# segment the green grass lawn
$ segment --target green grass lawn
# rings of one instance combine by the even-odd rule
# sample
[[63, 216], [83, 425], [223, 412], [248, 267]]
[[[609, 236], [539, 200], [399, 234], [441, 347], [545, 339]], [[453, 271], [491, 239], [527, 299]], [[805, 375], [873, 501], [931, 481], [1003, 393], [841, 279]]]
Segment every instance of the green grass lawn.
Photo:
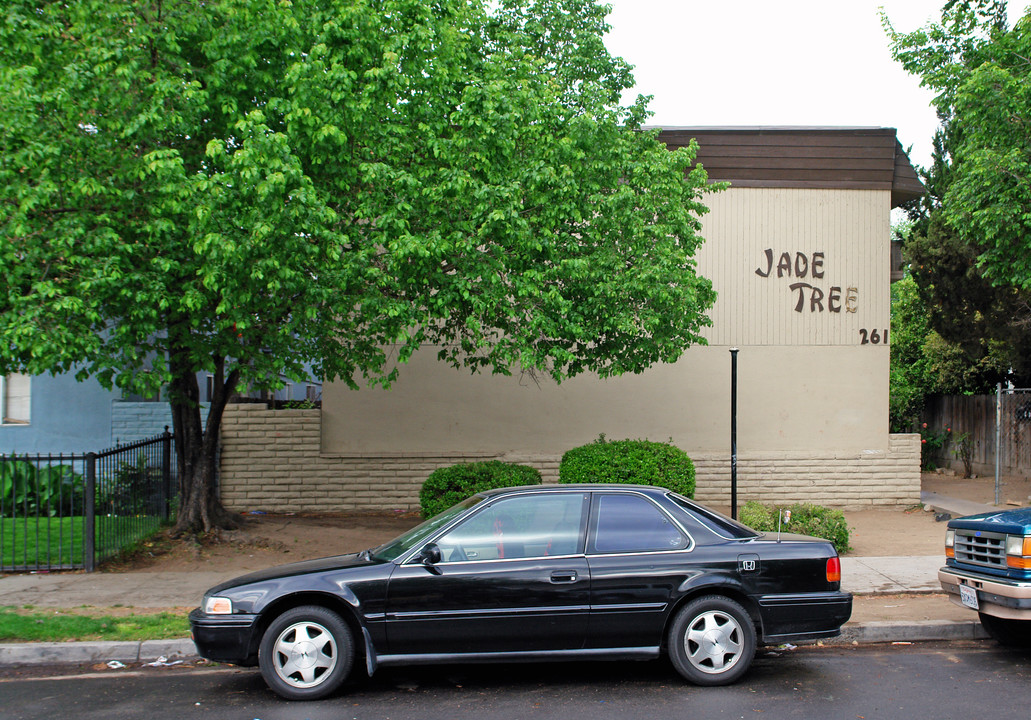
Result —
[[166, 612], [147, 614], [118, 616], [97, 614], [101, 611], [91, 609], [59, 610], [39, 608], [16, 608], [8, 606], [0, 606], [0, 642], [51, 642], [97, 640], [130, 641], [173, 639], [189, 637], [189, 625], [186, 615]]
[[[0, 563], [4, 567], [58, 567], [83, 566], [83, 517], [14, 519], [0, 517]], [[160, 529], [162, 524], [158, 516], [142, 516], [120, 517], [96, 516], [96, 541], [98, 561], [111, 557]]]

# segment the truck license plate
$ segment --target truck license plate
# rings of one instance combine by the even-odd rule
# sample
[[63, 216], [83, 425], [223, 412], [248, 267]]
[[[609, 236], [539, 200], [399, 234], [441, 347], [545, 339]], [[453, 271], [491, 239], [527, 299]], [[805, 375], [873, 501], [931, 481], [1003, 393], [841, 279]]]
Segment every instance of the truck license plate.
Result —
[[979, 610], [979, 605], [976, 590], [970, 586], [964, 585], [959, 585], [961, 602], [965, 606], [975, 610]]

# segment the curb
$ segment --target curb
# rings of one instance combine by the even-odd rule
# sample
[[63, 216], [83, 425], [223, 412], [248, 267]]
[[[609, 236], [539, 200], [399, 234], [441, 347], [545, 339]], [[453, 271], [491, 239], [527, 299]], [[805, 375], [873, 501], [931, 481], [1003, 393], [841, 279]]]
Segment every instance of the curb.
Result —
[[[115, 661], [133, 663], [153, 661], [162, 656], [169, 660], [198, 658], [194, 642], [188, 639], [154, 641], [35, 643], [0, 644], [0, 666], [93, 663]], [[829, 646], [899, 642], [922, 642], [984, 639], [988, 636], [978, 621], [925, 620], [921, 621], [884, 621], [843, 625], [841, 636], [822, 640], [822, 645]]]
[[881, 621], [851, 624], [847, 623], [842, 627], [842, 632], [840, 636], [821, 641], [826, 645], [834, 645], [874, 643], [943, 641], [984, 639], [988, 636], [981, 624], [975, 620], [964, 621], [948, 620], [924, 620], [920, 621]]
[[163, 657], [169, 660], [192, 658], [198, 657], [195, 645], [190, 638], [173, 640], [69, 642], [16, 643], [0, 644], [0, 666], [93, 663], [115, 661], [126, 663], [151, 662]]

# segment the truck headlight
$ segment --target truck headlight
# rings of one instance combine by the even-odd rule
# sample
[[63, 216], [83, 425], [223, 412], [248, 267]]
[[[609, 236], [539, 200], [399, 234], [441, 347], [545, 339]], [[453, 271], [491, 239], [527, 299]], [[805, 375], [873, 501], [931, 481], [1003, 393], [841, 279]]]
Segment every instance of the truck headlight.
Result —
[[1027, 570], [1031, 570], [1031, 536], [1007, 535], [1006, 542], [1007, 566], [1011, 568]]
[[955, 558], [955, 553], [954, 549], [955, 541], [955, 530], [951, 529], [946, 530], [945, 545], [945, 554], [947, 558]]

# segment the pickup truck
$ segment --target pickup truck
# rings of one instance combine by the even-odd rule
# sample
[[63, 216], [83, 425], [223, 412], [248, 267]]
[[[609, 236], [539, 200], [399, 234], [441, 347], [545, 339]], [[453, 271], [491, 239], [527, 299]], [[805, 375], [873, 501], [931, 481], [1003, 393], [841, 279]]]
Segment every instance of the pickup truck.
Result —
[[1031, 647], [1031, 507], [980, 514], [949, 520], [945, 542], [946, 566], [938, 571], [939, 581], [952, 602], [978, 612], [980, 621], [989, 635], [1001, 644], [1018, 647]]

